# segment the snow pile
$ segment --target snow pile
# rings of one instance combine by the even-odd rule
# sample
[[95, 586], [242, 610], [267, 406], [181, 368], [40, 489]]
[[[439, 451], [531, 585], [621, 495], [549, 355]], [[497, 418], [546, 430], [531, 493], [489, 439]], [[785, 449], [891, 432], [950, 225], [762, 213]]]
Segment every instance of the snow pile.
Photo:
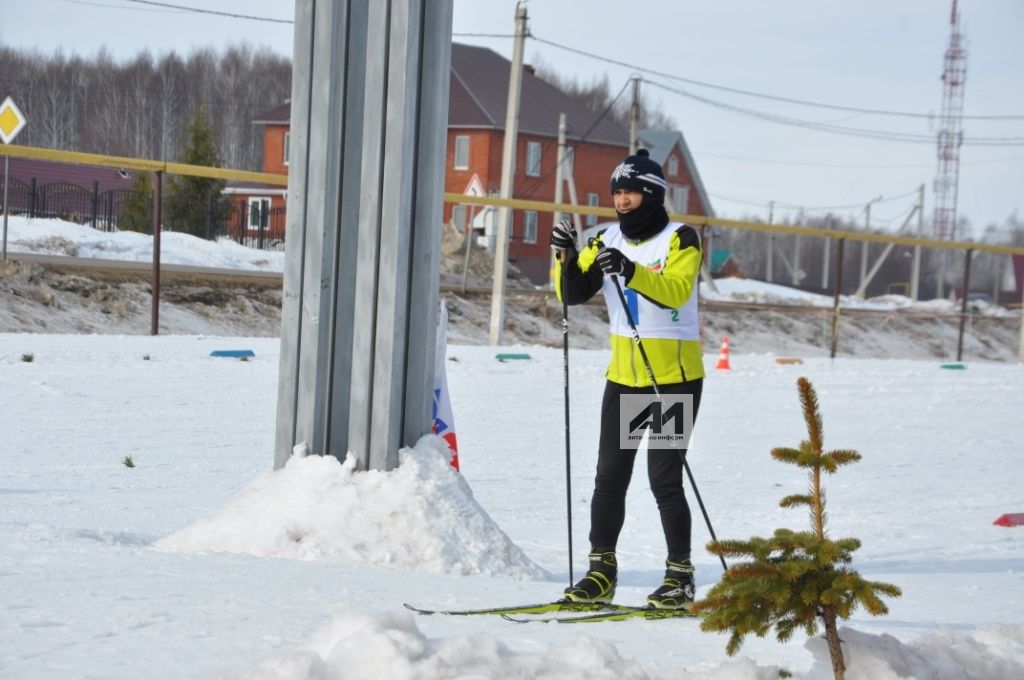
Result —
[[409, 614], [388, 615], [343, 615], [335, 618], [295, 652], [268, 660], [249, 671], [213, 675], [214, 680], [385, 680], [393, 678], [520, 678], [525, 679], [586, 678], [594, 680], [639, 680], [650, 677], [635, 662], [621, 658], [614, 644], [579, 635], [571, 644], [550, 648], [542, 655], [515, 654], [494, 637], [482, 635], [433, 640], [425, 637]]
[[[909, 645], [888, 634], [872, 635], [844, 627], [839, 630], [843, 646], [848, 680], [899, 680], [903, 678], [929, 678], [935, 680], [1017, 680], [1024, 677], [1024, 625], [1002, 625], [982, 629], [969, 635], [946, 631], [927, 634]], [[826, 641], [820, 636], [808, 640], [805, 645], [815, 656], [816, 663], [808, 674], [809, 678], [832, 678], [832, 668]]]
[[[329, 680], [411, 678], [514, 678], [534, 680], [569, 678], [636, 680], [665, 677], [661, 670], [621, 656], [615, 644], [581, 634], [565, 645], [550, 645], [536, 653], [515, 653], [493, 636], [481, 635], [430, 639], [419, 629], [412, 615], [404, 614], [339, 615], [293, 652], [268, 659], [249, 670], [217, 674], [211, 680]], [[848, 680], [900, 680], [904, 678], [931, 678], [935, 680], [1015, 680], [1024, 676], [1020, 650], [1024, 629], [1020, 626], [1003, 626], [968, 635], [948, 632], [927, 635], [908, 645], [888, 634], [872, 635], [841, 627]], [[830, 680], [833, 676], [827, 645], [822, 637], [814, 637], [805, 644], [815, 656], [815, 665], [805, 673], [775, 666], [760, 666], [746, 656], [728, 660], [714, 667], [693, 672], [681, 671], [671, 677], [711, 680], [767, 680], [782, 677]]]
[[[8, 251], [125, 261], [152, 262], [152, 236], [129, 231], [106, 232], [63, 220], [9, 216]], [[183, 233], [164, 231], [161, 236], [161, 263], [170, 264], [283, 272], [284, 251], [267, 251], [245, 247], [227, 238], [211, 241]]]
[[[339, 615], [293, 652], [264, 661], [251, 670], [214, 675], [212, 680], [317, 680], [415, 678], [516, 678], [535, 680], [571, 678], [639, 680], [664, 676], [656, 669], [622, 657], [614, 644], [580, 634], [567, 645], [549, 646], [540, 653], [514, 653], [495, 637], [483, 635], [430, 639], [421, 632], [410, 614], [379, 615]], [[848, 628], [841, 628], [848, 680], [898, 680], [905, 678], [1015, 680], [1024, 674], [1019, 652], [1022, 626], [1005, 626], [970, 635], [949, 632], [924, 636], [914, 644], [905, 644], [890, 635], [870, 635]], [[815, 657], [815, 664], [806, 674], [773, 666], [761, 666], [743, 656], [699, 672], [682, 671], [672, 677], [711, 680], [764, 680], [786, 677], [827, 680], [833, 677], [827, 644], [820, 636], [806, 642]], [[1017, 660], [1012, 658], [1015, 647]]]
[[519, 578], [543, 577], [545, 572], [528, 559], [475, 500], [466, 481], [448, 465], [449, 449], [441, 438], [427, 434], [413, 447], [400, 450], [400, 467], [388, 473], [374, 471], [356, 472], [352, 456], [342, 464], [332, 456], [293, 457], [283, 469], [264, 474], [214, 515], [156, 543], [155, 549], [174, 552], [227, 552], [304, 560], [324, 559], [347, 565], [389, 565], [431, 572], [463, 575], [481, 574]]

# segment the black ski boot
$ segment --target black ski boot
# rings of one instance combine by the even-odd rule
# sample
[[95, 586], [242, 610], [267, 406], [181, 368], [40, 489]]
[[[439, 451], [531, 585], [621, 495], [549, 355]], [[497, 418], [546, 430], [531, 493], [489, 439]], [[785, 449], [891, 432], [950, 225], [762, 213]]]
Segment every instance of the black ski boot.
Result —
[[572, 587], [566, 589], [564, 593], [564, 599], [572, 602], [589, 603], [611, 603], [615, 592], [617, 577], [617, 564], [614, 552], [593, 552], [589, 554], [590, 569], [584, 577]]
[[647, 597], [647, 605], [657, 609], [676, 609], [683, 608], [689, 603], [693, 602], [695, 594], [694, 567], [689, 559], [678, 560], [670, 557], [666, 562], [666, 571], [663, 584]]

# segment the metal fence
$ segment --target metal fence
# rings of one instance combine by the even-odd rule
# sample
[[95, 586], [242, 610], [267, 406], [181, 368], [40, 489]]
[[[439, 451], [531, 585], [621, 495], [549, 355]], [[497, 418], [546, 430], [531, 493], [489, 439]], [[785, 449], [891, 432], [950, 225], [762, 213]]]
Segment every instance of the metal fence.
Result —
[[[95, 229], [108, 232], [128, 230], [152, 234], [152, 193], [142, 195], [131, 189], [101, 190], [95, 181], [91, 188], [65, 182], [40, 183], [34, 178], [27, 182], [11, 177], [8, 187], [8, 209], [10, 214], [36, 218], [56, 218], [90, 226]], [[222, 196], [210, 200], [205, 212], [206, 218], [203, 223], [186, 228], [165, 226], [164, 230], [186, 231], [198, 237], [210, 240], [228, 238], [248, 247], [270, 250], [284, 250], [285, 207], [271, 208], [265, 200], [231, 200]], [[137, 207], [131, 215], [130, 204]], [[0, 173], [0, 187], [5, 178]]]
[[268, 250], [283, 250], [286, 218], [286, 207], [270, 208], [266, 201], [253, 200], [251, 201], [233, 201], [229, 203], [227, 213], [220, 234], [249, 247]]
[[[133, 193], [124, 189], [100, 191], [97, 182], [91, 188], [65, 182], [41, 184], [34, 178], [27, 182], [11, 177], [8, 187], [8, 201], [10, 213], [32, 217], [64, 219], [106, 231], [116, 230], [126, 195]], [[0, 186], [4, 181], [0, 175]]]

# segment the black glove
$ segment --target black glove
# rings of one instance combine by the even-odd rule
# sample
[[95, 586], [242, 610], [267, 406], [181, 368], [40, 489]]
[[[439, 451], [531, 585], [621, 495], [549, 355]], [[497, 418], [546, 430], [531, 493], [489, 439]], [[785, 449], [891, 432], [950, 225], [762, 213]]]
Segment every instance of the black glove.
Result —
[[635, 269], [635, 263], [622, 254], [620, 251], [614, 248], [603, 248], [596, 257], [596, 261], [605, 274], [622, 276], [627, 283], [633, 276]]
[[553, 249], [560, 250], [564, 250], [576, 247], [577, 239], [577, 233], [574, 224], [569, 220], [563, 220], [556, 224], [553, 229], [550, 240], [550, 245]]

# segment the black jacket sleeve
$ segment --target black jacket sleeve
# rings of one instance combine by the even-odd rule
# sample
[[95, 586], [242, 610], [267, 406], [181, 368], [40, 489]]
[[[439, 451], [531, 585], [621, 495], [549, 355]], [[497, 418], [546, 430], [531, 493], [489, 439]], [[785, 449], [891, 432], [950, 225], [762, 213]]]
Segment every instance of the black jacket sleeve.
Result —
[[559, 266], [560, 280], [560, 291], [569, 305], [575, 305], [587, 302], [603, 287], [603, 272], [599, 267], [593, 266], [584, 271], [579, 267], [579, 253], [570, 248], [568, 258]]

